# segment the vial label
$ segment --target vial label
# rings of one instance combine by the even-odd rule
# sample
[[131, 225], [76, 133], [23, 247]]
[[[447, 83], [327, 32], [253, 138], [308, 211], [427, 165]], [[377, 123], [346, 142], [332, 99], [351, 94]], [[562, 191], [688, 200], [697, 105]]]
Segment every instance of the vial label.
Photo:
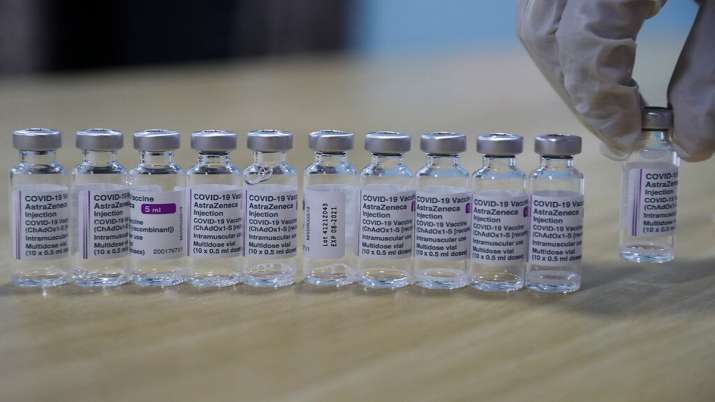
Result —
[[467, 258], [469, 249], [472, 192], [453, 193], [433, 192], [417, 192], [416, 197], [415, 228], [415, 257], [422, 259], [457, 260], [463, 260]]
[[346, 214], [346, 197], [343, 191], [332, 191], [318, 190], [307, 188], [304, 192], [304, 234], [303, 251], [305, 256], [311, 258], [342, 258], [345, 254]]
[[194, 257], [233, 257], [242, 255], [243, 249], [243, 189], [234, 186], [222, 185], [204, 185], [190, 187], [187, 193], [187, 216], [189, 217], [187, 241], [187, 255]]
[[78, 212], [79, 238], [79, 252], [82, 259], [108, 259], [126, 256], [129, 250], [130, 194], [128, 189], [103, 191], [87, 189], [78, 191]]
[[629, 185], [627, 189], [628, 193], [627, 204], [628, 211], [626, 215], [630, 236], [660, 236], [673, 234], [676, 226], [678, 171], [677, 167], [671, 165], [667, 167], [645, 168], [635, 168], [628, 170], [627, 177]]
[[296, 255], [297, 243], [297, 192], [294, 187], [284, 186], [259, 185], [249, 187], [246, 192], [246, 213], [247, 225], [245, 250], [247, 256], [272, 257], [291, 257]]
[[31, 188], [14, 190], [12, 194], [11, 215], [13, 232], [12, 236], [14, 255], [17, 260], [38, 260], [60, 258], [66, 256], [69, 250], [68, 240], [69, 236], [69, 202], [68, 187], [56, 185], [38, 185]]
[[379, 190], [369, 190], [363, 189], [360, 194], [360, 214], [359, 255], [363, 257], [372, 258], [393, 259], [410, 257], [412, 253], [415, 203], [415, 191], [403, 191], [399, 192]]
[[480, 193], [473, 198], [472, 233], [472, 242], [471, 257], [474, 261], [487, 264], [511, 264], [525, 261], [526, 257], [529, 227], [529, 200], [527, 194], [515, 195], [505, 192], [497, 191], [492, 194], [488, 192]]
[[566, 192], [566, 194], [552, 195], [532, 195], [531, 202], [531, 225], [529, 255], [529, 262], [536, 265], [557, 266], [565, 266], [577, 263], [581, 260], [583, 217], [583, 195], [579, 194]]
[[163, 192], [150, 192], [132, 189], [130, 193], [130, 253], [137, 257], [145, 259], [165, 259], [182, 257], [185, 253], [183, 245], [183, 211], [185, 194], [184, 190], [179, 190]]

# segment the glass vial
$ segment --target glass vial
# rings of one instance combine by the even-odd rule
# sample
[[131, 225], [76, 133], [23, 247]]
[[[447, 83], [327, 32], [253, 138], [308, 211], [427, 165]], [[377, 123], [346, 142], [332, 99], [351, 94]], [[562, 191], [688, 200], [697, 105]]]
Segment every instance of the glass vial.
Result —
[[646, 107], [643, 112], [642, 126], [643, 130], [643, 144], [623, 163], [622, 184], [620, 239], [620, 255], [625, 260], [635, 262], [647, 262], [662, 263], [670, 261], [674, 258], [674, 250], [677, 204], [678, 171], [679, 159], [670, 142], [670, 131], [672, 127], [672, 112], [669, 108]]
[[128, 258], [130, 217], [129, 213], [130, 195], [126, 180], [126, 170], [117, 160], [117, 151], [123, 147], [123, 133], [109, 129], [95, 128], [76, 132], [76, 147], [82, 151], [82, 160], [72, 171], [71, 201], [74, 226], [72, 248], [74, 268], [73, 277], [74, 283], [82, 287], [111, 287], [121, 285], [129, 281], [131, 276]]
[[529, 200], [526, 190], [526, 175], [517, 167], [516, 156], [523, 151], [523, 138], [519, 135], [503, 133], [491, 133], [478, 136], [476, 152], [483, 154], [481, 167], [474, 172], [473, 179], [474, 196], [473, 201], [471, 253], [471, 286], [479, 290], [491, 292], [509, 292], [521, 289], [524, 285], [529, 225]]
[[12, 281], [16, 286], [27, 287], [50, 287], [66, 283], [69, 278], [69, 234], [70, 216], [68, 180], [63, 167], [56, 160], [56, 150], [61, 147], [61, 133], [56, 130], [44, 128], [29, 128], [15, 131], [13, 135], [13, 145], [19, 152], [20, 161], [10, 170], [10, 228], [13, 254], [12, 269]]
[[272, 130], [261, 130], [248, 133], [247, 146], [253, 153], [253, 161], [243, 172], [244, 181], [246, 186], [246, 202], [245, 217], [246, 221], [245, 244], [245, 264], [243, 280], [247, 285], [255, 287], [284, 287], [294, 283], [298, 262], [296, 257], [297, 241], [297, 172], [286, 160], [287, 152], [293, 147], [293, 135], [287, 132]]
[[236, 133], [220, 130], [204, 130], [191, 133], [191, 147], [198, 152], [196, 164], [187, 171], [187, 197], [186, 206], [188, 222], [186, 226], [187, 252], [189, 269], [188, 280], [194, 287], [221, 287], [232, 286], [240, 282], [243, 256], [244, 206], [244, 191], [241, 171], [231, 163], [230, 154], [237, 146], [237, 137]]
[[584, 208], [584, 175], [574, 167], [573, 156], [581, 152], [581, 137], [572, 135], [548, 134], [536, 137], [535, 152], [541, 156], [539, 167], [532, 172], [529, 179], [530, 203], [530, 240], [526, 284], [529, 289], [539, 292], [552, 293], [569, 293], [579, 290], [581, 283], [581, 260]]
[[445, 132], [435, 132], [421, 135], [420, 148], [426, 155], [426, 163], [416, 174], [415, 251], [415, 285], [429, 289], [457, 289], [465, 286], [469, 283], [467, 264], [469, 254], [472, 192], [469, 186], [469, 172], [460, 165], [459, 154], [466, 150], [466, 138], [464, 134]]
[[367, 134], [364, 143], [365, 149], [371, 153], [370, 161], [361, 172], [359, 203], [358, 268], [359, 282], [366, 288], [378, 288], [395, 289], [409, 285], [412, 281], [414, 213], [415, 205], [415, 191], [413, 174], [404, 162], [403, 154], [410, 150], [411, 142], [409, 135], [393, 132], [380, 131]]
[[129, 171], [128, 182], [130, 189], [130, 250], [134, 284], [142, 286], [172, 286], [182, 283], [185, 279], [185, 243], [184, 228], [185, 176], [174, 160], [174, 151], [180, 147], [180, 134], [174, 130], [151, 129], [134, 133], [133, 147], [140, 152], [140, 161], [137, 167]]
[[359, 179], [355, 167], [350, 163], [348, 152], [353, 149], [354, 139], [353, 133], [333, 130], [325, 130], [309, 133], [309, 146], [315, 152], [313, 162], [304, 169], [303, 209], [303, 266], [304, 282], [316, 286], [339, 287], [353, 283], [355, 279], [356, 255], [356, 214]]

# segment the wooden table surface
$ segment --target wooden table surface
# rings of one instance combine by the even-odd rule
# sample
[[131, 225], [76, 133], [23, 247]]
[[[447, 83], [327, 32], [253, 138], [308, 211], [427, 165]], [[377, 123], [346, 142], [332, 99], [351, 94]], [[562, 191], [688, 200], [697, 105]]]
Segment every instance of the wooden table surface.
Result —
[[[713, 239], [714, 161], [682, 166], [676, 262], [662, 265], [631, 265], [616, 259], [619, 165], [599, 155], [597, 141], [584, 131], [523, 55], [506, 53], [490, 57], [399, 58], [371, 61], [343, 58], [292, 60], [30, 78], [0, 80], [0, 153], [6, 169], [17, 160], [9, 139], [12, 128], [50, 125], [66, 132], [60, 159], [67, 167], [78, 160], [71, 133], [79, 127], [105, 126], [127, 131], [152, 127], [179, 129], [184, 133], [184, 146], [177, 159], [187, 167], [191, 162], [187, 133], [198, 128], [228, 128], [243, 133], [252, 128], [282, 128], [297, 133], [296, 149], [289, 158], [300, 169], [309, 162], [306, 133], [317, 128], [341, 128], [363, 133], [377, 129], [395, 129], [413, 133], [437, 129], [468, 132], [470, 148], [463, 161], [471, 171], [480, 163], [474, 151], [475, 134], [495, 129], [525, 134], [529, 146], [519, 162], [526, 171], [534, 168], [538, 159], [531, 151], [534, 134], [559, 130], [584, 135], [584, 152], [576, 161], [587, 179], [583, 290], [570, 296], [543, 296], [524, 291], [511, 295], [487, 295], [468, 290], [436, 295], [409, 288], [390, 293], [366, 294], [356, 287], [318, 293], [299, 285], [278, 291], [260, 292], [241, 287], [201, 292], [186, 286], [160, 290], [128, 286], [113, 290], [83, 290], [70, 286], [40, 291], [15, 289], [7, 284], [9, 273], [5, 269], [0, 278], [0, 401], [312, 401], [715, 401], [715, 275]], [[6, 230], [2, 231], [0, 260], [10, 259]], [[128, 167], [138, 161], [129, 145], [120, 156]], [[234, 160], [245, 167], [249, 154], [241, 148]], [[361, 150], [354, 153], [355, 164], [364, 165], [367, 155]], [[414, 150], [408, 158], [416, 169], [422, 156]], [[7, 226], [7, 213], [2, 207], [2, 223]], [[657, 82], [647, 74], [641, 83]]]

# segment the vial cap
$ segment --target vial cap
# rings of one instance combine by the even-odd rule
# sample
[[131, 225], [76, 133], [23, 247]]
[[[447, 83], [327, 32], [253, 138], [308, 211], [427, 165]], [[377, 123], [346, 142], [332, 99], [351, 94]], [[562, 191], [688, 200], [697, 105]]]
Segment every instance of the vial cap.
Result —
[[451, 132], [433, 132], [431, 133], [426, 133], [421, 135], [420, 142], [420, 148], [423, 152], [431, 154], [456, 154], [464, 152], [466, 149], [466, 137], [464, 134]]
[[237, 145], [237, 134], [231, 131], [207, 129], [209, 130], [204, 130], [196, 131], [191, 134], [191, 148], [198, 151], [205, 151], [228, 152], [236, 149]]
[[668, 130], [672, 128], [673, 124], [673, 116], [672, 109], [664, 107], [644, 107], [642, 114], [642, 128], [645, 130]]
[[312, 150], [320, 152], [340, 152], [352, 150], [354, 143], [354, 134], [350, 132], [335, 130], [319, 130], [309, 134], [309, 146]]
[[13, 132], [13, 147], [19, 150], [34, 151], [49, 151], [59, 149], [61, 146], [61, 132], [57, 130], [48, 128], [28, 128], [24, 129], [20, 129]]
[[371, 153], [394, 154], [403, 154], [410, 151], [411, 147], [411, 138], [409, 135], [402, 133], [390, 131], [375, 131], [367, 134], [364, 141], [364, 149]]
[[180, 146], [180, 135], [177, 131], [161, 129], [149, 129], [138, 132], [135, 132], [133, 136], [133, 145], [136, 150], [143, 151], [158, 152], [178, 149]]
[[115, 151], [121, 149], [123, 146], [123, 134], [120, 132], [115, 130], [103, 128], [91, 128], [77, 131], [75, 137], [75, 144], [78, 149], [97, 151]]
[[569, 156], [581, 153], [582, 141], [581, 137], [575, 135], [561, 134], [545, 134], [536, 137], [534, 148], [535, 152], [540, 155], [553, 156]]
[[508, 133], [489, 133], [478, 136], [476, 147], [477, 152], [485, 155], [506, 156], [516, 155], [522, 153], [523, 149], [523, 137], [519, 135]]
[[292, 149], [293, 145], [293, 134], [289, 132], [277, 130], [258, 130], [249, 132], [247, 138], [247, 148], [254, 151], [263, 152], [283, 152]]

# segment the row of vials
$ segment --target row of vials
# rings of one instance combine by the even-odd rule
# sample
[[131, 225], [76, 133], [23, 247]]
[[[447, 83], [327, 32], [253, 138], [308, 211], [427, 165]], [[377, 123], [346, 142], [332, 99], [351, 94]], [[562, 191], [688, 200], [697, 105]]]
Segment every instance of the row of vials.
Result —
[[[313, 162], [305, 168], [302, 196], [303, 248], [302, 261], [298, 259], [299, 203], [297, 172], [286, 160], [294, 141], [291, 133], [273, 130], [249, 132], [246, 145], [254, 154], [253, 163], [242, 171], [231, 163], [230, 154], [237, 146], [237, 134], [220, 130], [205, 130], [192, 133], [190, 146], [198, 152], [196, 164], [185, 172], [175, 163], [173, 153], [181, 145], [179, 132], [164, 130], [146, 130], [133, 134], [133, 144], [142, 156], [137, 167], [128, 172], [115, 158], [124, 141], [121, 132], [105, 129], [82, 130], [76, 133], [76, 144], [84, 157], [68, 177], [55, 159], [55, 150], [61, 146], [61, 133], [48, 129], [25, 129], [14, 132], [13, 141], [22, 158], [11, 172], [11, 233], [14, 256], [13, 281], [17, 286], [46, 287], [72, 282], [83, 287], [114, 287], [131, 281], [142, 286], [172, 286], [187, 281], [197, 287], [223, 287], [242, 283], [257, 287], [280, 287], [292, 285], [302, 264], [304, 282], [313, 286], [342, 287], [356, 282], [367, 288], [400, 288], [411, 284], [430, 289], [454, 289], [469, 286], [486, 291], [510, 292], [526, 287], [538, 292], [569, 293], [580, 289], [584, 201], [584, 176], [574, 167], [573, 156], [581, 152], [580, 136], [551, 134], [536, 137], [534, 149], [541, 157], [540, 166], [528, 176], [517, 167], [516, 156], [523, 150], [523, 138], [515, 134], [495, 133], [478, 136], [476, 149], [483, 155], [483, 166], [471, 174], [460, 165], [460, 154], [466, 151], [467, 141], [464, 134], [444, 132], [422, 134], [419, 147], [426, 155], [425, 164], [414, 175], [402, 157], [411, 147], [411, 136], [394, 132], [368, 132], [363, 145], [372, 156], [361, 172], [348, 159], [355, 142], [353, 133], [327, 130], [310, 133], [309, 146], [315, 153]], [[677, 159], [669, 142], [670, 110], [650, 108], [645, 111], [643, 145], [624, 165], [620, 255], [627, 260], [662, 262], [672, 260], [677, 192]]]

